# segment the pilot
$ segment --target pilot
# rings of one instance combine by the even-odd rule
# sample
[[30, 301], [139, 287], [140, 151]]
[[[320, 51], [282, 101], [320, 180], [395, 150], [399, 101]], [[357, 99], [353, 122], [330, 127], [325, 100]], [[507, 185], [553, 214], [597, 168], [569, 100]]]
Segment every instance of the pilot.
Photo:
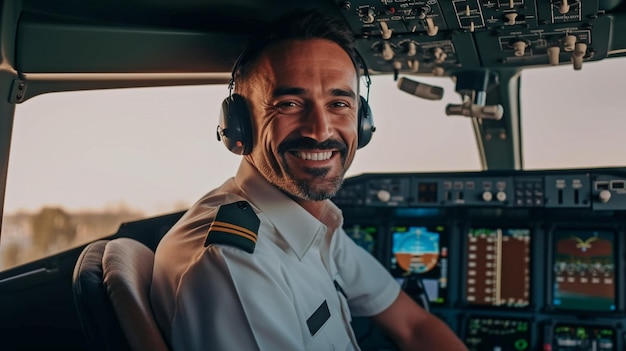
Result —
[[157, 248], [151, 291], [152, 306], [159, 325], [173, 350], [281, 350], [360, 350], [350, 322], [353, 316], [368, 316], [388, 334], [402, 350], [466, 350], [465, 346], [444, 323], [417, 305], [377, 260], [354, 243], [342, 229], [342, 213], [329, 199], [337, 192], [359, 146], [366, 144], [372, 131], [367, 101], [359, 95], [361, 60], [356, 51], [351, 32], [341, 21], [314, 10], [301, 10], [279, 19], [241, 55], [234, 68], [230, 94], [224, 102], [218, 128], [218, 136], [232, 152], [243, 156], [237, 174], [197, 201], [164, 237]]

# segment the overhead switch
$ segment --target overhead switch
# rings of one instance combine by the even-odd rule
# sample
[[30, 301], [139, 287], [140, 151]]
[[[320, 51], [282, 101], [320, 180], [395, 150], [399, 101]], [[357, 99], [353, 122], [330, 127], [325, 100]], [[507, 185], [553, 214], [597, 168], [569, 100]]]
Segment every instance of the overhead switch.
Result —
[[567, 35], [564, 39], [564, 51], [569, 52], [573, 51], [575, 50], [575, 46], [577, 39], [578, 38], [574, 35]]
[[550, 65], [558, 65], [559, 63], [560, 47], [558, 46], [548, 47], [547, 52], [548, 56]]
[[559, 13], [561, 14], [565, 14], [569, 12], [570, 10], [570, 6], [568, 2], [568, 0], [561, 0], [561, 2], [559, 6]]
[[414, 42], [412, 41], [408, 43], [407, 56], [415, 56], [417, 52], [417, 44]]
[[392, 30], [388, 27], [387, 22], [381, 20], [380, 25], [382, 37], [384, 39], [390, 39], [392, 35]]
[[434, 62], [439, 64], [444, 62], [446, 60], [447, 56], [447, 55], [444, 50], [439, 47], [436, 47], [433, 51], [434, 58]]
[[420, 62], [417, 60], [409, 60], [407, 63], [411, 71], [411, 72], [415, 73], [419, 72], [419, 70]]
[[518, 15], [516, 12], [513, 12], [505, 14], [505, 17], [507, 20], [506, 24], [510, 25], [514, 25], [516, 21], [516, 19]]
[[433, 20], [432, 17], [428, 17], [427, 19], [426, 17], [426, 31], [429, 37], [430, 36], [435, 36], [438, 32], [439, 27], [435, 25]]
[[513, 43], [514, 55], [518, 57], [520, 56], [524, 56], [525, 52], [525, 50], [528, 45], [525, 41], [520, 40]]
[[394, 52], [391, 46], [388, 42], [384, 42], [383, 45], [382, 53], [383, 59], [384, 59], [388, 61], [392, 60], [394, 56]]
[[572, 59], [574, 70], [580, 70], [582, 69], [583, 59], [586, 53], [587, 45], [588, 44], [582, 43], [576, 43], [575, 48], [575, 49], [572, 55]]

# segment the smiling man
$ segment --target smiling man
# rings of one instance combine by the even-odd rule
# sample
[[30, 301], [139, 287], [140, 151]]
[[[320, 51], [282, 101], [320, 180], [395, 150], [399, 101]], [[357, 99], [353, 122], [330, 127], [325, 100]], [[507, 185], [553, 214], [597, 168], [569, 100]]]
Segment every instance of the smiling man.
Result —
[[233, 69], [232, 91], [224, 103], [218, 129], [219, 137], [231, 151], [244, 156], [237, 174], [199, 200], [164, 237], [157, 248], [151, 294], [153, 308], [159, 324], [173, 350], [358, 350], [359, 346], [350, 324], [352, 316], [369, 316], [388, 333], [402, 350], [466, 350], [464, 346], [445, 324], [422, 309], [407, 296], [387, 271], [372, 256], [352, 242], [342, 229], [342, 212], [329, 200], [338, 190], [357, 150], [369, 142], [368, 109], [358, 92], [360, 67], [350, 31], [335, 19], [314, 11], [301, 11], [281, 19], [271, 27], [270, 31], [243, 53]]

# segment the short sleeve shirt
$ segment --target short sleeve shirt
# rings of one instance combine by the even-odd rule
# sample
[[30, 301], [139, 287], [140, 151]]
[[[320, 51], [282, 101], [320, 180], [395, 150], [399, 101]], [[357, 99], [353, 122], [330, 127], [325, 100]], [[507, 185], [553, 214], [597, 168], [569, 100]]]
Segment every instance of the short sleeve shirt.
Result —
[[[165, 236], [157, 248], [151, 293], [152, 305], [158, 322], [173, 350], [359, 350], [350, 323], [352, 316], [373, 316], [387, 309], [398, 296], [400, 287], [382, 265], [372, 256], [353, 242], [342, 230], [342, 212], [330, 201], [326, 200], [326, 209], [319, 219], [313, 216], [266, 181], [247, 161], [243, 160], [237, 175], [198, 201]], [[218, 206], [242, 200], [250, 202], [260, 222], [254, 253], [249, 253], [237, 247], [224, 245], [203, 245]]]

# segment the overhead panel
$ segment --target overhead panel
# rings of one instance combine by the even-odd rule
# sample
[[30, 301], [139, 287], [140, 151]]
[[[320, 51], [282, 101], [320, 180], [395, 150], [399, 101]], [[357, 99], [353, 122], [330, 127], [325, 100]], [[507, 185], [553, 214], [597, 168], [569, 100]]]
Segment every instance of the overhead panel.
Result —
[[606, 57], [609, 49], [613, 18], [604, 13], [597, 0], [551, 0], [539, 1], [517, 0], [459, 0], [449, 1], [357, 0], [338, 2], [341, 12], [357, 36], [357, 44], [372, 71], [415, 74], [454, 75], [455, 71], [479, 67], [491, 68], [570, 64], [577, 70], [581, 69], [584, 61], [600, 60]]

